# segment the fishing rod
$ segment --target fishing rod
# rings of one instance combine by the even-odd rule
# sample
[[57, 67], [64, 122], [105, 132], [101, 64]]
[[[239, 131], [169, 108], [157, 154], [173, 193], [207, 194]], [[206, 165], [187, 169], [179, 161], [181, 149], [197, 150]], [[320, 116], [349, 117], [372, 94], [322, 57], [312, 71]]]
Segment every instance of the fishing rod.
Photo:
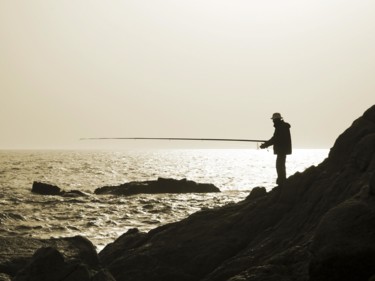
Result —
[[266, 140], [243, 139], [230, 139], [210, 138], [164, 138], [144, 137], [100, 137], [98, 138], [82, 138], [79, 140], [170, 140], [175, 141], [173, 140], [182, 141], [208, 141], [229, 142], [258, 142], [256, 143], [262, 142], [266, 142]]

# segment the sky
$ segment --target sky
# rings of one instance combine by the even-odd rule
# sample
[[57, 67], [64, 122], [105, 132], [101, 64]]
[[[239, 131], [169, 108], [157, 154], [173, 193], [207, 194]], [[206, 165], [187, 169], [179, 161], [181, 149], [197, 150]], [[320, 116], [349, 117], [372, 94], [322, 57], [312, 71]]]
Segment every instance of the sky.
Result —
[[[270, 139], [274, 129], [270, 118], [274, 112], [280, 112], [286, 122], [290, 123], [294, 148], [331, 148], [338, 136], [375, 103], [375, 1], [371, 0], [110, 0], [103, 1], [95, 0], [0, 0], [0, 149], [64, 149], [87, 148], [127, 148], [133, 146], [176, 146], [175, 142], [93, 141], [79, 141], [85, 137], [173, 137]], [[253, 144], [238, 144], [231, 143], [230, 147], [253, 148]], [[219, 143], [204, 143], [206, 147], [222, 147]], [[184, 143], [177, 144], [183, 147], [202, 144]]]

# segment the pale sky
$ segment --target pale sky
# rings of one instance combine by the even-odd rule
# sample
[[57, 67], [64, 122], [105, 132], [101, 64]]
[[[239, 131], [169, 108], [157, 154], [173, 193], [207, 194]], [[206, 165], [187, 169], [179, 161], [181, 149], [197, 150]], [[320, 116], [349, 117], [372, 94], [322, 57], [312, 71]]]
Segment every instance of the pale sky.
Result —
[[[0, 149], [29, 148], [48, 148], [127, 147], [130, 142], [81, 142], [80, 137], [178, 137], [270, 139], [274, 129], [270, 118], [273, 112], [280, 112], [291, 127], [294, 148], [331, 148], [338, 135], [375, 102], [375, 1], [371, 0], [210, 0], [19, 0], [0, 0]], [[141, 142], [145, 147], [152, 143]]]

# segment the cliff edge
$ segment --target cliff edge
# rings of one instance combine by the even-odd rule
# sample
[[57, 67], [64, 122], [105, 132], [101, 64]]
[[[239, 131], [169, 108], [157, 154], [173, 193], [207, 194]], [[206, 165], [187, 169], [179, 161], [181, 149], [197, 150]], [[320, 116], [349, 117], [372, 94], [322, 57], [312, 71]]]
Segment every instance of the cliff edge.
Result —
[[271, 191], [260, 196], [250, 196], [247, 200], [215, 209], [200, 211], [179, 222], [159, 227], [147, 233], [141, 233], [136, 229], [130, 230], [104, 249], [98, 256], [117, 281], [176, 281], [241, 281], [272, 281], [295, 280], [302, 281], [369, 280], [375, 277], [375, 108], [375, 104], [359, 118], [337, 139], [326, 160], [316, 167], [312, 166], [302, 173], [297, 173], [289, 178], [283, 187], [276, 187]]

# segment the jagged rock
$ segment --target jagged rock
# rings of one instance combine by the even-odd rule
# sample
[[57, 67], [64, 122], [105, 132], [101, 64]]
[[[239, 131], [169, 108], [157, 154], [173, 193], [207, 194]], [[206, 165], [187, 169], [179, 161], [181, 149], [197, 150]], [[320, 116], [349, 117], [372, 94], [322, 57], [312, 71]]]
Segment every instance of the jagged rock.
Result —
[[323, 218], [316, 232], [311, 249], [313, 254], [313, 258], [310, 264], [310, 281], [321, 281], [325, 280], [330, 281], [353, 280], [368, 280], [375, 272], [375, 200], [366, 200], [349, 199], [326, 213]]
[[106, 271], [101, 270], [98, 272], [80, 261], [65, 261], [63, 254], [56, 249], [51, 247], [47, 247], [45, 248], [41, 248], [36, 251], [28, 265], [17, 274], [13, 281], [38, 281], [42, 280], [57, 281], [65, 280], [63, 281], [114, 281], [113, 277]]
[[124, 247], [126, 247], [130, 249], [144, 242], [144, 237], [145, 239], [146, 234], [141, 232], [136, 228], [129, 230], [117, 239], [116, 238], [116, 243], [112, 243], [108, 245], [101, 251], [101, 255], [100, 258], [102, 262], [106, 263], [110, 263], [111, 261], [111, 257], [116, 256], [118, 256], [123, 251]]
[[268, 193], [267, 192], [265, 187], [256, 187], [252, 189], [250, 193], [246, 198], [246, 200], [253, 200], [264, 196]]
[[184, 179], [180, 180], [172, 179], [159, 178], [155, 181], [131, 182], [119, 185], [120, 186], [107, 186], [99, 188], [95, 190], [95, 194], [104, 194], [123, 195], [128, 196], [138, 194], [146, 194], [169, 193], [201, 193], [216, 192], [220, 192], [220, 190], [212, 184], [198, 183]]
[[50, 184], [39, 182], [35, 182], [34, 180], [31, 192], [43, 195], [61, 195], [61, 189], [57, 186], [55, 186]]
[[[316, 281], [335, 280], [331, 276], [345, 276], [342, 280], [349, 281], [367, 280], [374, 274], [375, 266], [368, 266], [373, 260], [374, 234], [373, 195], [368, 190], [373, 190], [373, 182], [375, 151], [371, 147], [375, 130], [375, 106], [372, 106], [363, 116], [353, 122], [352, 126], [339, 136], [327, 159], [317, 166], [291, 176], [282, 187], [278, 187], [255, 200], [247, 200], [215, 209], [200, 211], [179, 222], [165, 225], [145, 233], [133, 232], [127, 233], [103, 250], [99, 255], [116, 280], [141, 281], [187, 280], [192, 281], [262, 281], [281, 280]], [[347, 267], [335, 266], [329, 257], [338, 257], [338, 264], [345, 265], [349, 256], [353, 264], [348, 267], [350, 274], [345, 275]], [[367, 279], [352, 279], [355, 273]], [[341, 259], [339, 253], [349, 254]]]
[[62, 254], [57, 250], [51, 247], [43, 247], [36, 251], [28, 265], [19, 272], [13, 280], [16, 281], [27, 280], [31, 281], [44, 280], [48, 280], [55, 281], [65, 279], [74, 269], [73, 265], [69, 268], [65, 264], [64, 258]]
[[371, 157], [374, 155], [375, 149], [375, 132], [374, 134], [370, 134], [365, 136], [356, 146], [355, 144], [354, 150], [352, 156], [353, 160], [357, 166], [361, 171], [364, 171], [368, 169], [374, 171], [375, 169], [375, 158]]
[[39, 281], [41, 280], [58, 281], [115, 281], [111, 274], [106, 271], [100, 270], [94, 270], [80, 260], [66, 261], [64, 258], [63, 254], [56, 249], [51, 247], [44, 247], [46, 248], [41, 248], [36, 251], [28, 265], [19, 272], [13, 280], [14, 281]]
[[[359, 118], [353, 122], [353, 124], [338, 137], [334, 145], [331, 150], [329, 155], [331, 167], [336, 169], [340, 169], [345, 165], [349, 165], [349, 159], [353, 157], [352, 153], [355, 147], [366, 137], [374, 134], [375, 130], [375, 105], [374, 105], [366, 111], [361, 118]], [[371, 155], [370, 153], [367, 154]]]
[[89, 196], [86, 193], [78, 190], [65, 191], [60, 188], [57, 186], [46, 183], [38, 182], [34, 181], [32, 187], [32, 192], [37, 194], [44, 195], [55, 195], [67, 197], [76, 197]]
[[92, 243], [88, 240], [80, 236], [57, 239], [39, 239], [19, 237], [0, 237], [0, 272], [9, 276], [13, 277], [12, 281], [21, 281], [26, 280], [30, 281], [37, 280], [61, 280], [68, 281], [79, 280], [83, 281], [87, 280], [108, 281], [113, 281], [111, 274], [102, 269], [95, 249]]

